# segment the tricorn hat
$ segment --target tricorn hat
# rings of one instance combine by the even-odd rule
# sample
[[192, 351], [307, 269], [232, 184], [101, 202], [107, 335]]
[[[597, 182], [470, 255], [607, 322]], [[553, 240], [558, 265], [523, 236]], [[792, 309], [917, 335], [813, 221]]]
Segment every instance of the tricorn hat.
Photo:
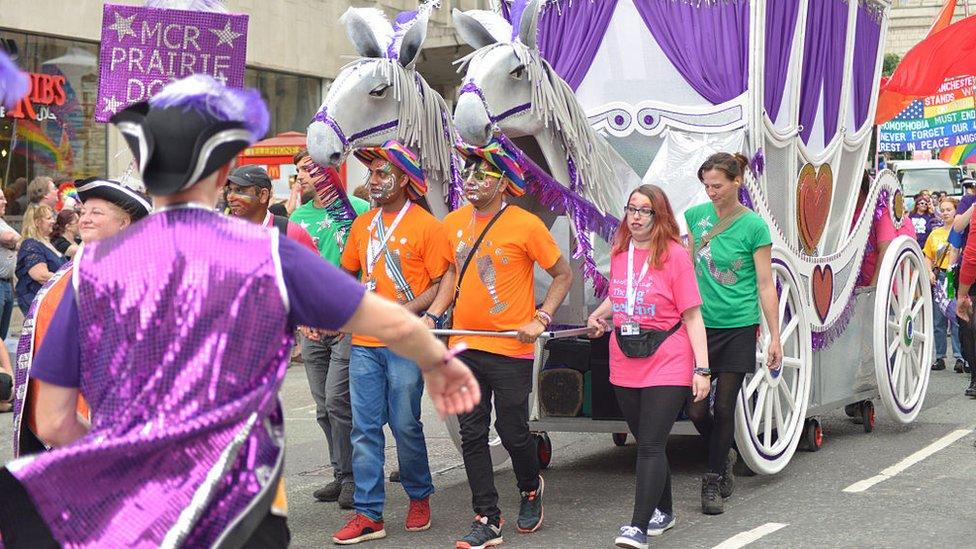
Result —
[[169, 195], [186, 189], [230, 162], [237, 154], [265, 135], [270, 121], [267, 108], [257, 91], [230, 88], [208, 76], [197, 74], [170, 83], [149, 100], [133, 104], [112, 117], [111, 122], [119, 129], [130, 148], [148, 192], [153, 195]]
[[148, 197], [136, 191], [126, 187], [114, 180], [93, 177], [77, 182], [77, 191], [79, 199], [83, 203], [92, 198], [99, 198], [114, 204], [129, 213], [133, 222], [138, 221], [152, 212], [152, 206]]

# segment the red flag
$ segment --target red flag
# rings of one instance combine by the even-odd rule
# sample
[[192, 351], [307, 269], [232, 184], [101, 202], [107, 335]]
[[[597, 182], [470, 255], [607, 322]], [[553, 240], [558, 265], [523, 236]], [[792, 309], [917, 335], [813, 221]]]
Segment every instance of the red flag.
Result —
[[[888, 87], [891, 78], [883, 78], [880, 86], [875, 119], [875, 124], [882, 124], [893, 118], [903, 111], [913, 100], [937, 92], [938, 86], [930, 92], [917, 95], [896, 91]], [[957, 5], [957, 0], [947, 0], [943, 7], [935, 18], [926, 38], [908, 53], [896, 69], [892, 77], [897, 75], [913, 51], [939, 32], [949, 27]]]

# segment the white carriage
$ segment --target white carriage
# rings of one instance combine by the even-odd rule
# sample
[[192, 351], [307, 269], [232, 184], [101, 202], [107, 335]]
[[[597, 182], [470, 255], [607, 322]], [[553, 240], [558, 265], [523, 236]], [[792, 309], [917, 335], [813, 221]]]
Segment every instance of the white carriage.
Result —
[[[763, 365], [770, 335], [763, 324], [755, 374], [746, 377], [736, 414], [736, 444], [744, 461], [755, 473], [774, 474], [786, 466], [801, 441], [810, 449], [818, 448], [822, 437], [816, 415], [842, 406], [873, 428], [875, 396], [896, 421], [909, 424], [920, 411], [927, 387], [932, 346], [932, 302], [920, 248], [912, 238], [897, 237], [881, 258], [877, 287], [854, 287], [876, 215], [889, 215], [899, 227], [905, 214], [897, 181], [889, 171], [877, 176], [856, 219], [855, 209], [870, 142], [890, 2], [886, 0], [554, 0], [502, 1], [502, 13], [516, 21], [514, 28], [498, 13], [483, 11], [453, 12], [458, 33], [476, 50], [461, 66], [466, 72], [452, 123], [444, 116], [445, 102], [431, 92], [412, 65], [424, 37], [417, 26], [389, 46], [363, 21], [350, 34], [364, 58], [343, 71], [309, 131], [309, 148], [318, 162], [338, 164], [354, 146], [376, 144], [396, 135], [419, 149], [433, 183], [434, 211], [442, 210], [450, 193], [449, 137], [456, 131], [467, 143], [482, 144], [493, 136], [506, 135], [536, 167], [535, 208], [578, 259], [572, 263], [590, 280], [578, 285], [556, 317], [559, 323], [582, 325], [606, 262], [608, 229], [629, 191], [644, 180], [663, 187], [678, 213], [707, 199], [696, 176], [698, 166], [714, 151], [738, 151], [753, 159], [753, 176], [747, 179], [742, 200], [766, 220], [771, 230], [784, 359], [782, 371], [771, 373]], [[545, 417], [539, 405], [538, 378], [546, 357], [540, 342], [536, 355], [536, 388], [530, 413], [531, 428], [539, 433], [544, 461], [552, 454], [545, 431], [610, 432], [618, 444], [627, 429], [623, 421]], [[689, 421], [678, 421], [673, 433], [694, 433]], [[384, 59], [387, 51], [409, 52], [406, 60]], [[493, 445], [496, 462], [506, 458], [500, 444]], [[437, 129], [421, 137], [418, 128]], [[552, 332], [545, 339], [573, 334]]]

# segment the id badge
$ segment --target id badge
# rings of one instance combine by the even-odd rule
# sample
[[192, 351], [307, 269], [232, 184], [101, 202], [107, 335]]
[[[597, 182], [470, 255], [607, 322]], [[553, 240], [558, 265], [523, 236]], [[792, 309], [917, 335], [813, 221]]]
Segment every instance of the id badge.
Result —
[[625, 321], [621, 326], [620, 331], [621, 335], [625, 336], [640, 335], [640, 327], [638, 323], [634, 321]]

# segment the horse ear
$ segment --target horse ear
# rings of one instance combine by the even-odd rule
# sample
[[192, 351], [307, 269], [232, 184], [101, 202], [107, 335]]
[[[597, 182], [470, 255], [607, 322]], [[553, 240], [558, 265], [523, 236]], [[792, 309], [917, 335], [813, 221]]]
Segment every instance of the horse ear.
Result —
[[526, 6], [521, 18], [519, 32], [519, 40], [527, 47], [533, 49], [537, 48], [537, 31], [538, 21], [541, 9], [541, 4], [540, 0], [531, 0]]
[[374, 30], [365, 14], [362, 9], [353, 8], [349, 8], [339, 20], [345, 26], [347, 34], [359, 55], [366, 58], [382, 58], [386, 56], [386, 48], [380, 45]]
[[458, 33], [463, 40], [476, 50], [489, 45], [495, 44], [497, 41], [479, 20], [455, 8], [452, 13], [455, 26]]
[[429, 17], [429, 10], [420, 10], [414, 22], [404, 35], [401, 41], [399, 50], [398, 59], [402, 66], [409, 68], [415, 63], [419, 55], [426, 37]]

